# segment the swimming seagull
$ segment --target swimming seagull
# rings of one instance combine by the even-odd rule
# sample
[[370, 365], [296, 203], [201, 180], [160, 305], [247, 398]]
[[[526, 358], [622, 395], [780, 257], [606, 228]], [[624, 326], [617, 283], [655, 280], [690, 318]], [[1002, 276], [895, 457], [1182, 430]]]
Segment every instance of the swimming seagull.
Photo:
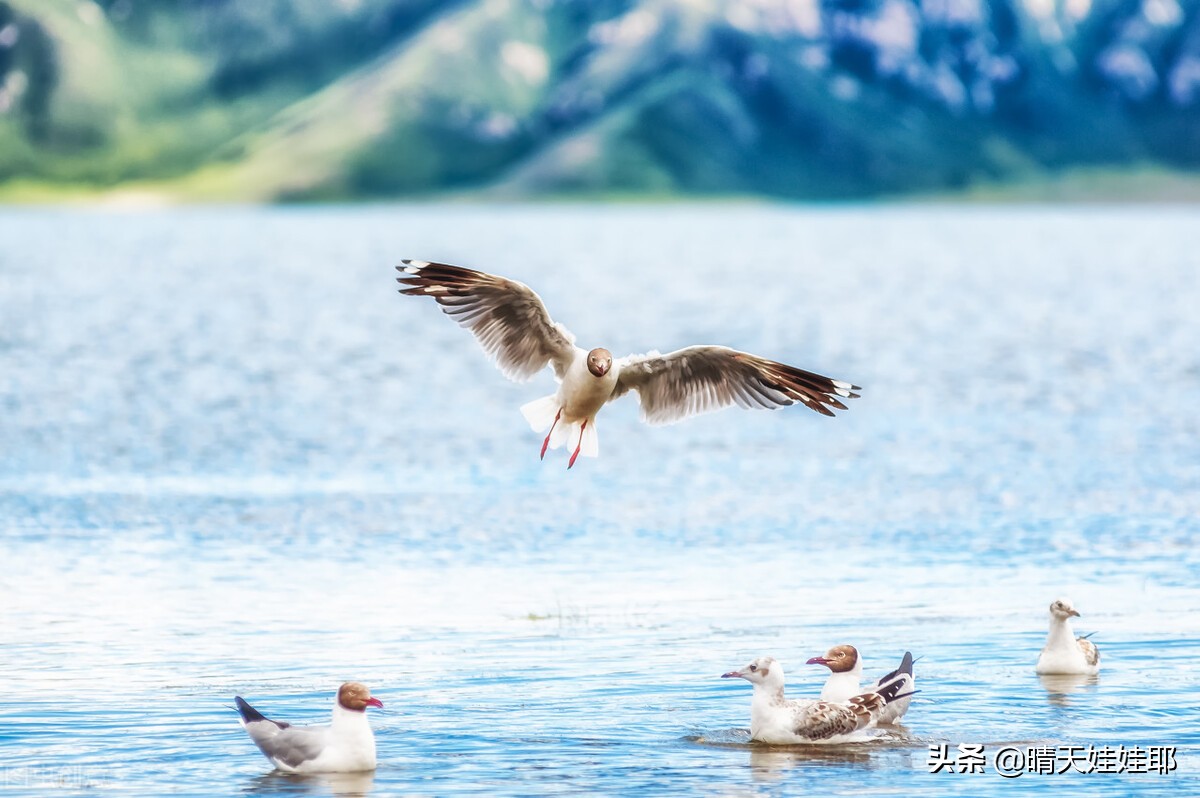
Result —
[[1100, 656], [1096, 645], [1084, 637], [1075, 638], [1070, 618], [1081, 616], [1068, 599], [1060, 598], [1050, 605], [1050, 623], [1048, 637], [1037, 662], [1036, 674], [1064, 674], [1093, 675], [1099, 672]]
[[376, 749], [373, 734], [365, 713], [367, 707], [383, 707], [382, 703], [372, 696], [365, 685], [355, 682], [341, 684], [333, 710], [332, 723], [327, 726], [309, 726], [299, 727], [266, 718], [239, 696], [235, 697], [242, 724], [256, 745], [278, 770], [297, 773], [345, 772], [370, 771], [376, 769]]
[[[856, 648], [851, 645], [838, 645], [828, 650], [824, 656], [810, 658], [806, 664], [817, 664], [826, 666], [831, 671], [819, 696], [822, 701], [843, 702], [865, 691], [860, 685], [863, 669], [863, 664]], [[907, 679], [903, 692], [914, 693], [913, 659], [910, 652], [905, 652], [899, 667], [867, 686], [866, 691], [875, 691], [897, 679]], [[877, 723], [897, 723], [906, 712], [911, 701], [911, 696], [904, 696], [890, 702], [881, 713]]]
[[561, 385], [555, 394], [528, 403], [520, 409], [535, 432], [548, 431], [541, 448], [542, 459], [547, 449], [575, 443], [567, 468], [573, 466], [578, 456], [598, 456], [595, 415], [607, 403], [633, 390], [639, 393], [642, 420], [652, 424], [671, 423], [692, 415], [736, 404], [745, 408], [773, 409], [799, 402], [822, 415], [833, 416], [832, 408], [847, 410], [841, 399], [857, 398], [860, 387], [722, 346], [692, 346], [663, 355], [655, 351], [614, 360], [607, 348], [583, 350], [566, 328], [552, 320], [536, 292], [519, 282], [461, 267], [417, 260], [402, 260], [401, 294], [433, 297], [455, 321], [472, 332], [503, 373], [512, 380], [526, 381], [549, 364]]
[[722, 678], [743, 678], [754, 686], [751, 708], [751, 739], [772, 744], [832, 743], [862, 740], [860, 732], [875, 724], [888, 704], [911, 694], [904, 689], [911, 683], [905, 678], [897, 678], [875, 690], [856, 695], [843, 702], [816, 700], [787, 700], [784, 696], [784, 672], [774, 657], [758, 657], [743, 669], [722, 674]]

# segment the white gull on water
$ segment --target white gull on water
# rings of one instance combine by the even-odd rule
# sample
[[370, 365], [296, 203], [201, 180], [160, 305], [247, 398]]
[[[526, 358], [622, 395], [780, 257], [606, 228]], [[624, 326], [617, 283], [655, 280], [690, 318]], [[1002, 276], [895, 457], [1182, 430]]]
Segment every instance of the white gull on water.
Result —
[[[857, 649], [851, 645], [838, 645], [828, 650], [825, 655], [811, 658], [805, 663], [824, 665], [831, 671], [819, 696], [822, 701], [843, 702], [864, 692], [861, 682], [863, 663]], [[906, 675], [908, 679], [908, 685], [903, 692], [912, 693], [915, 687], [915, 678], [913, 674], [913, 659], [910, 652], [905, 652], [900, 666], [867, 686], [865, 692], [877, 690], [894, 680]], [[890, 702], [880, 714], [878, 723], [896, 723], [904, 716], [911, 702], [911, 696], [905, 696]]]
[[1100, 655], [1096, 646], [1088, 638], [1075, 636], [1070, 618], [1080, 616], [1068, 599], [1061, 598], [1050, 604], [1050, 625], [1047, 639], [1036, 664], [1036, 673], [1046, 675], [1093, 675], [1099, 672]]
[[383, 707], [382, 703], [372, 696], [365, 685], [355, 682], [343, 683], [338, 692], [330, 725], [299, 727], [266, 718], [239, 696], [235, 697], [242, 724], [255, 744], [278, 770], [297, 773], [346, 772], [370, 771], [376, 768], [376, 748], [373, 734], [366, 715], [366, 707]]
[[888, 704], [911, 694], [911, 677], [902, 675], [875, 690], [853, 696], [844, 702], [816, 700], [787, 700], [784, 695], [784, 672], [778, 662], [772, 657], [759, 657], [742, 669], [723, 674], [721, 678], [741, 678], [750, 682], [754, 688], [751, 706], [751, 740], [774, 744], [832, 743], [861, 741], [867, 738], [862, 732], [875, 724]]
[[579, 455], [597, 457], [599, 449], [595, 418], [602, 406], [634, 389], [639, 395], [642, 419], [653, 424], [674, 422], [686, 417], [735, 404], [745, 408], [770, 409], [800, 403], [823, 415], [833, 416], [832, 408], [847, 410], [841, 400], [858, 397], [857, 386], [722, 346], [692, 346], [665, 354], [654, 352], [617, 359], [605, 348], [583, 349], [574, 345], [574, 335], [550, 317], [538, 295], [522, 283], [462, 267], [407, 259], [398, 268], [402, 294], [432, 296], [457, 323], [470, 330], [508, 378], [525, 382], [549, 364], [561, 385], [555, 394], [525, 404], [520, 410], [536, 433], [548, 430], [540, 451], [543, 458], [547, 449], [574, 443], [568, 469]]

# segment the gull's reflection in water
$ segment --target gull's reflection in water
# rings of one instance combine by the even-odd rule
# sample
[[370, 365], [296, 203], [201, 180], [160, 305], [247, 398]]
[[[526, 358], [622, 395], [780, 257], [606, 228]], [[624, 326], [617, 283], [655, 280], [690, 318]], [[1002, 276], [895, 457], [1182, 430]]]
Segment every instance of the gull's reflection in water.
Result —
[[313, 793], [337, 796], [341, 798], [364, 798], [371, 793], [375, 776], [374, 772], [298, 774], [273, 771], [253, 778], [244, 790], [246, 794], [279, 795], [304, 795]]
[[1097, 685], [1099, 680], [1098, 675], [1073, 674], [1063, 674], [1049, 675], [1043, 674], [1038, 677], [1042, 687], [1046, 690], [1049, 703], [1054, 706], [1063, 707], [1070, 706], [1074, 693], [1078, 693], [1087, 687]]
[[899, 760], [905, 768], [911, 768], [912, 747], [914, 742], [906, 727], [899, 725], [879, 727], [872, 736], [861, 741], [833, 744], [774, 745], [750, 741], [748, 729], [731, 729], [683, 738], [704, 745], [728, 749], [742, 749], [748, 752], [752, 778], [757, 782], [771, 783], [779, 780], [791, 769], [807, 766], [847, 766], [868, 770], [880, 767], [891, 767]]
[[875, 741], [871, 742], [825, 745], [819, 744], [806, 745], [776, 746], [754, 743], [750, 744], [750, 763], [753, 780], [761, 782], [776, 782], [789, 770], [807, 765], [825, 766], [834, 765], [848, 765], [867, 770], [876, 768], [876, 758], [885, 751], [894, 749]]

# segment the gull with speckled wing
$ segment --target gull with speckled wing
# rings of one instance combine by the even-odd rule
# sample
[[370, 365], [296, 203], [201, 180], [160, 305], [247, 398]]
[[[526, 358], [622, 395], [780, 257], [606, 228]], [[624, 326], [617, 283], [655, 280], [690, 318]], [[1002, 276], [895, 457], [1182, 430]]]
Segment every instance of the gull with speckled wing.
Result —
[[1100, 655], [1095, 644], [1085, 637], [1075, 637], [1070, 618], [1081, 616], [1075, 609], [1071, 601], [1065, 598], [1060, 598], [1050, 604], [1050, 624], [1047, 640], [1040, 654], [1035, 671], [1042, 675], [1096, 675], [1100, 666]]
[[898, 677], [875, 689], [852, 697], [843, 702], [816, 700], [789, 700], [784, 697], [784, 671], [774, 657], [758, 657], [743, 669], [724, 673], [721, 678], [741, 678], [751, 683], [754, 689], [751, 706], [751, 738], [756, 741], [775, 744], [834, 743], [867, 740], [863, 732], [877, 723], [881, 714], [890, 703], [911, 695], [911, 678]]

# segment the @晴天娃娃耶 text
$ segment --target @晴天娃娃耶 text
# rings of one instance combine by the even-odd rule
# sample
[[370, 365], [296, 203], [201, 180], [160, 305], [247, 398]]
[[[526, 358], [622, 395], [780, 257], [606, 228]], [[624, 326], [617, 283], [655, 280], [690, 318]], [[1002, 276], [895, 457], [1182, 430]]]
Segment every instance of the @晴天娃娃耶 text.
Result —
[[1009, 779], [1025, 775], [1054, 775], [1072, 772], [1088, 774], [1150, 774], [1167, 775], [1177, 769], [1175, 746], [1109, 746], [1079, 745], [1039, 746], [999, 746], [989, 753], [983, 744], [931, 744], [927, 764], [930, 773], [954, 773], [977, 774], [993, 772]]

